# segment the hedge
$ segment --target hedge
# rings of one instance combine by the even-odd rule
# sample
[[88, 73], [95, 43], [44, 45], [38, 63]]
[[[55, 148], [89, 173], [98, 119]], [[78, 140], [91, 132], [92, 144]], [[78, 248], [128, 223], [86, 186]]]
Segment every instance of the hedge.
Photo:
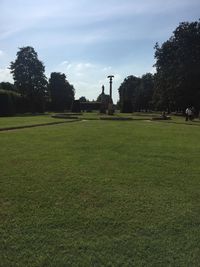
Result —
[[8, 116], [16, 114], [20, 110], [22, 101], [22, 99], [21, 95], [15, 92], [9, 91], [10, 90], [5, 90], [1, 89], [0, 92], [0, 116]]

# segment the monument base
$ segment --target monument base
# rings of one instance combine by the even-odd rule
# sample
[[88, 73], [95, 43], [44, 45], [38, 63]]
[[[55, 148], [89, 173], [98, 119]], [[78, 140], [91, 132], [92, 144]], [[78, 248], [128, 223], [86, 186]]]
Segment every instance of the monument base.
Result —
[[113, 115], [115, 111], [114, 106], [112, 103], [109, 103], [108, 106], [108, 115]]

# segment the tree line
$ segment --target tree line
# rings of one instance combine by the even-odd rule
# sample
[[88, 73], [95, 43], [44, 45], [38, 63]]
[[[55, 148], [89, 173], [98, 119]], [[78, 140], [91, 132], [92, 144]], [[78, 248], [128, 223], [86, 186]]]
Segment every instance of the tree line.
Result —
[[52, 72], [48, 81], [45, 75], [45, 69], [44, 65], [38, 58], [38, 56], [33, 47], [27, 46], [29, 47], [23, 47], [18, 50], [16, 60], [10, 64], [10, 68], [12, 75], [13, 73], [14, 84], [4, 82], [0, 83], [0, 115], [12, 115], [16, 113], [24, 113], [28, 112], [35, 113], [42, 113], [46, 110], [53, 111], [63, 111], [66, 109], [70, 109], [74, 98], [75, 91], [73, 86], [68, 81], [65, 74], [57, 72]]
[[141, 77], [129, 76], [125, 79], [119, 88], [119, 94], [120, 98], [119, 105], [122, 112], [130, 112], [144, 110], [159, 110], [171, 112], [171, 111], [184, 112], [187, 107], [193, 106], [197, 113], [200, 109], [200, 21], [191, 23], [187, 22], [181, 23], [175, 30], [170, 38], [160, 46], [159, 46], [158, 42], [155, 46], [155, 54], [156, 64], [155, 62], [156, 73], [153, 75], [149, 73], [146, 74]]
[[[196, 111], [200, 111], [200, 21], [192, 22], [186, 22], [180, 23], [169, 39], [160, 46], [157, 42], [155, 46], [155, 58], [156, 62], [154, 66], [156, 70], [155, 74], [147, 73], [141, 77], [137, 77], [133, 75], [126, 77], [118, 89], [119, 93], [119, 100], [118, 105], [122, 112], [144, 111], [155, 110], [184, 112], [187, 107], [193, 106]], [[60, 111], [70, 109], [74, 99], [75, 89], [68, 81], [65, 74], [57, 72], [52, 72], [48, 81], [45, 75], [45, 68], [43, 63], [39, 60], [34, 48], [28, 46], [20, 48], [15, 61], [11, 62], [10, 69], [14, 80], [14, 84], [6, 83], [0, 83], [0, 114], [7, 115], [16, 113], [33, 112], [44, 112], [45, 110]]]

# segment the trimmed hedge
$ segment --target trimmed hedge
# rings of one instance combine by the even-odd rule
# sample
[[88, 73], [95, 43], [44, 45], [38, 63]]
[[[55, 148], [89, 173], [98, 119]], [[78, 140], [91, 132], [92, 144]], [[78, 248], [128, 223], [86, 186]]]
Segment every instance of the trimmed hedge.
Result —
[[0, 89], [0, 116], [11, 116], [16, 114], [17, 113], [21, 113], [21, 114], [32, 111], [30, 109], [31, 104], [29, 99], [20, 95], [20, 94], [14, 91]]
[[0, 90], [0, 115], [2, 116], [6, 116], [13, 115], [17, 112], [17, 108], [19, 100], [19, 99], [21, 96], [15, 92], [10, 91], [6, 90]]

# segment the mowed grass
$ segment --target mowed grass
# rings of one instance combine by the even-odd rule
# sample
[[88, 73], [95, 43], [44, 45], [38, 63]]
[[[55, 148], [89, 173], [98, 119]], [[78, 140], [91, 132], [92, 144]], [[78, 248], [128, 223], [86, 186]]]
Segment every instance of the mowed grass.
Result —
[[0, 117], [0, 129], [5, 128], [14, 127], [31, 125], [40, 124], [45, 124], [47, 123], [64, 121], [66, 119], [60, 119], [52, 118], [51, 115], [36, 115], [34, 116], [29, 115], [25, 116], [21, 116], [5, 117]]
[[135, 121], [99, 121], [89, 120], [59, 125], [17, 130], [0, 133], [1, 181], [1, 253], [0, 266], [120, 266], [200, 266], [200, 126], [161, 122]]

